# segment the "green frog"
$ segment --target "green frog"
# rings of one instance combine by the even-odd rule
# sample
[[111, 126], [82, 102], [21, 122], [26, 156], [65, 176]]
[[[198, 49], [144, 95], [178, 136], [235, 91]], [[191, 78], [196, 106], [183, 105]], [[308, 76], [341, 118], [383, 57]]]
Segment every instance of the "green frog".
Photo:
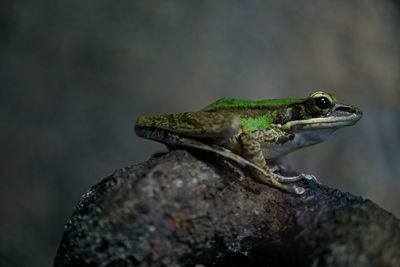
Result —
[[138, 136], [158, 141], [165, 144], [170, 148], [177, 147], [187, 147], [210, 151], [229, 159], [241, 165], [256, 180], [274, 187], [298, 194], [305, 193], [304, 188], [292, 184], [288, 184], [300, 179], [307, 179], [316, 180], [313, 175], [303, 174], [289, 177], [278, 174], [276, 166], [268, 166], [267, 160], [279, 158], [297, 149], [320, 143], [336, 130], [342, 127], [353, 125], [361, 118], [362, 112], [354, 106], [339, 103], [333, 94], [319, 91], [303, 99], [297, 99], [289, 98], [254, 101], [228, 98], [221, 99], [207, 106], [199, 111], [144, 117], [140, 117], [135, 124], [135, 131]]

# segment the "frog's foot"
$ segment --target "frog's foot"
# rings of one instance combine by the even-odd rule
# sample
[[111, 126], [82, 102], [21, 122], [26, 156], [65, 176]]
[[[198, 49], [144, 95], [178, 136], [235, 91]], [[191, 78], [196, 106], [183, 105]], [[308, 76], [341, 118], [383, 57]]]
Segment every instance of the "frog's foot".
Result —
[[256, 175], [256, 179], [260, 182], [273, 186], [273, 187], [281, 189], [285, 191], [291, 192], [297, 194], [302, 194], [306, 191], [305, 190], [304, 188], [293, 185], [286, 185], [280, 182], [274, 178], [263, 175], [263, 177], [257, 176]]
[[308, 174], [300, 174], [296, 176], [287, 177], [276, 173], [273, 173], [267, 172], [257, 166], [252, 166], [257, 169], [257, 171], [258, 175], [255, 175], [258, 181], [274, 186], [274, 187], [282, 189], [286, 191], [293, 192], [297, 194], [302, 194], [306, 191], [305, 190], [304, 188], [293, 185], [292, 186], [288, 185], [285, 185], [285, 183], [291, 183], [299, 180], [302, 179], [312, 180], [318, 183], [317, 179], [314, 175]]
[[[267, 184], [276, 188], [278, 188], [288, 192], [291, 192], [297, 194], [302, 194], [305, 192], [305, 188], [299, 187], [295, 185], [286, 185], [280, 182], [283, 180], [280, 178], [287, 178], [278, 174], [270, 172], [268, 172], [255, 165], [250, 167], [255, 168], [252, 171], [252, 176], [257, 180], [262, 183]], [[291, 179], [291, 181], [295, 181], [299, 179]], [[285, 182], [289, 182], [287, 181], [285, 180]]]
[[312, 181], [318, 182], [316, 177], [314, 175], [308, 174], [303, 174], [303, 173], [296, 176], [292, 176], [288, 177], [277, 174], [274, 175], [276, 175], [274, 178], [281, 183], [289, 183], [294, 182], [301, 179], [314, 180]]
[[272, 186], [286, 191], [294, 193], [299, 195], [304, 193], [305, 191], [306, 190], [302, 187], [301, 187], [294, 185], [285, 185], [279, 182], [272, 178], [271, 179], [272, 183], [269, 184], [272, 185]]
[[277, 165], [271, 165], [273, 166], [269, 166], [269, 170], [274, 173], [278, 172], [282, 169]]

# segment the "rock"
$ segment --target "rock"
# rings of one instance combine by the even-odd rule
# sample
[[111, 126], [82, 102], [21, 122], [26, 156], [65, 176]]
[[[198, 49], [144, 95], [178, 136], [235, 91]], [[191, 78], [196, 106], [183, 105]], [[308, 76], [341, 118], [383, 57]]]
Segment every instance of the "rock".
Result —
[[176, 150], [132, 167], [129, 166], [117, 171], [94, 186], [83, 196], [66, 225], [64, 234], [55, 259], [55, 266], [161, 266], [165, 265], [180, 266], [208, 265], [227, 266], [295, 266], [400, 266], [400, 221], [370, 201], [309, 181], [299, 181], [298, 184], [306, 188], [306, 192], [300, 196], [285, 192], [260, 183], [242, 173], [241, 169], [208, 152]]

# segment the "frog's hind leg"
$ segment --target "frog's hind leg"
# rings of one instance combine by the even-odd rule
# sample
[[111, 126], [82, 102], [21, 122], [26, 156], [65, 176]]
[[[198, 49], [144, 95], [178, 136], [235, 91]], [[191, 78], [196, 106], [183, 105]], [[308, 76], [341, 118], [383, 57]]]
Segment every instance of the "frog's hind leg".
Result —
[[295, 186], [291, 186], [285, 185], [278, 181], [279, 175], [270, 172], [268, 168], [261, 153], [261, 155], [264, 163], [266, 167], [266, 169], [261, 168], [256, 164], [236, 154], [229, 150], [219, 146], [215, 145], [211, 146], [190, 138], [180, 137], [176, 136], [184, 146], [186, 146], [200, 149], [210, 151], [236, 162], [242, 166], [250, 168], [255, 176], [256, 180], [280, 189], [298, 194], [304, 194], [304, 189], [300, 187]]
[[[139, 117], [135, 125], [135, 131], [138, 136], [149, 138], [156, 136], [162, 131], [188, 137], [197, 138], [224, 139], [230, 138], [238, 132], [241, 126], [239, 117], [233, 114], [217, 112], [212, 112], [201, 111], [197, 112], [189, 112], [147, 117]], [[168, 140], [162, 140], [163, 143], [168, 143]], [[148, 132], [153, 130], [155, 133]]]

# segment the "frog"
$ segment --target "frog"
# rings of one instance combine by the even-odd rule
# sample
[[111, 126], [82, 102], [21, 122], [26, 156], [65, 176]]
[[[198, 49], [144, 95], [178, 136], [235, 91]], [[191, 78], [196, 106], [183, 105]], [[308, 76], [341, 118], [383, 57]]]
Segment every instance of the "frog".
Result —
[[134, 128], [137, 136], [164, 143], [169, 149], [182, 148], [192, 148], [212, 152], [239, 165], [251, 177], [261, 183], [289, 192], [301, 195], [306, 189], [293, 183], [301, 179], [316, 180], [314, 175], [301, 173], [293, 176], [285, 176], [279, 173], [279, 167], [268, 164], [271, 160], [281, 158], [293, 151], [323, 142], [334, 132], [340, 128], [353, 125], [362, 117], [362, 111], [354, 106], [338, 102], [337, 98], [332, 93], [317, 91], [304, 98], [288, 98], [257, 100], [247, 100], [231, 98], [223, 98], [197, 111], [152, 116], [138, 117]]

